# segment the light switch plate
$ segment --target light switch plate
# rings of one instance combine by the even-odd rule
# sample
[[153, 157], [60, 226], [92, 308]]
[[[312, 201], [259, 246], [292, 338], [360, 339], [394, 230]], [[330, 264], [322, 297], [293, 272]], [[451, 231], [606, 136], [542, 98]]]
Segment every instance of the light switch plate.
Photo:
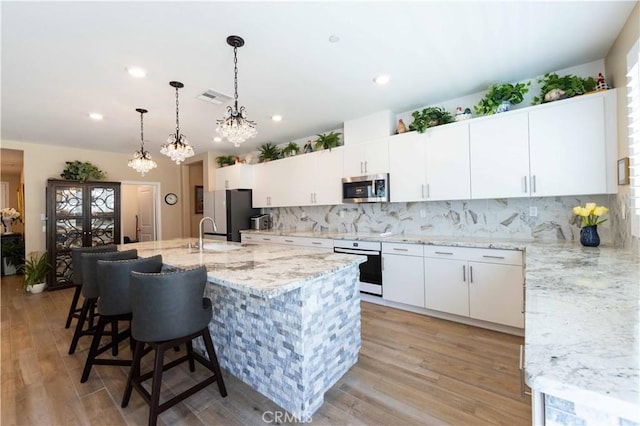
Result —
[[530, 215], [532, 217], [537, 217], [538, 215], [538, 210], [536, 206], [530, 206], [529, 216]]

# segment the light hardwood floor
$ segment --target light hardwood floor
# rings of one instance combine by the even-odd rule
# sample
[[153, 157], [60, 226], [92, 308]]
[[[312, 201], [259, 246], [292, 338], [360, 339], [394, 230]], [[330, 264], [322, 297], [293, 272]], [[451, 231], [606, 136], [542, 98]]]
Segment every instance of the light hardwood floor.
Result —
[[[325, 394], [325, 403], [313, 417], [312, 424], [451, 425], [482, 425], [486, 424], [531, 425], [530, 398], [521, 399], [518, 364], [519, 350], [522, 338], [383, 307], [362, 302], [362, 347], [358, 363]], [[0, 303], [1, 425], [143, 425], [147, 423], [148, 407], [135, 391], [127, 409], [119, 408], [128, 367], [95, 366], [87, 383], [81, 384], [79, 380], [89, 344], [89, 337], [83, 337], [74, 355], [67, 354], [73, 328], [66, 330], [64, 324], [72, 293], [70, 289], [27, 296], [19, 288], [19, 276], [2, 277]], [[212, 385], [160, 415], [159, 425], [248, 425], [275, 424], [273, 414], [281, 410], [278, 406], [229, 374], [223, 371], [229, 396], [221, 399], [216, 384]], [[162, 401], [187, 387], [205, 370], [196, 364], [196, 372], [191, 375], [185, 364], [164, 374]], [[123, 341], [120, 357], [130, 355]]]

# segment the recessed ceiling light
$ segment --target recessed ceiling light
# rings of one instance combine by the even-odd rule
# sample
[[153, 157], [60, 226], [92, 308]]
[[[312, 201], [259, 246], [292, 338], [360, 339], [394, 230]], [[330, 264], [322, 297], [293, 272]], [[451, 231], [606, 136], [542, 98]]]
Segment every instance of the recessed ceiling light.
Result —
[[217, 137], [217, 136], [213, 138], [213, 141], [217, 143], [221, 142], [222, 140], [222, 138], [221, 137]]
[[98, 121], [103, 119], [103, 115], [98, 113], [94, 113], [96, 112], [92, 113], [89, 113], [89, 117], [94, 120]]
[[271, 118], [273, 121], [278, 122], [282, 121], [282, 116], [280, 115], [273, 115]]
[[340, 37], [337, 35], [333, 34], [329, 37], [328, 41], [332, 43], [336, 43], [340, 41]]
[[146, 77], [147, 73], [146, 72], [143, 68], [139, 67], [129, 67], [128, 66], [127, 71], [132, 77], [138, 78], [142, 78]]
[[375, 84], [379, 85], [383, 85], [388, 83], [390, 80], [390, 76], [385, 74], [381, 74], [381, 75], [376, 76], [373, 80]]

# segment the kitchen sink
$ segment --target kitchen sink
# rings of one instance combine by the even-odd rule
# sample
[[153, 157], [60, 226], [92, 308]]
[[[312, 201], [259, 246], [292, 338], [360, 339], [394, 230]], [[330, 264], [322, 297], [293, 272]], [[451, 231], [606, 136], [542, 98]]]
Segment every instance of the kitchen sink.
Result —
[[219, 252], [228, 251], [238, 250], [242, 247], [237, 246], [224, 244], [216, 243], [204, 243], [202, 248], [204, 249], [202, 250], [215, 251], [221, 251]]

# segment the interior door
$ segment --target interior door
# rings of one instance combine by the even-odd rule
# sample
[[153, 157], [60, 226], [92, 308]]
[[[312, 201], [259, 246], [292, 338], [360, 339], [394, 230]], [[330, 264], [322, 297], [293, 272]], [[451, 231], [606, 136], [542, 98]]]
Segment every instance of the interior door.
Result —
[[146, 185], [138, 187], [138, 210], [137, 239], [142, 242], [147, 241], [153, 241], [157, 240], [155, 222], [155, 187], [150, 185]]

